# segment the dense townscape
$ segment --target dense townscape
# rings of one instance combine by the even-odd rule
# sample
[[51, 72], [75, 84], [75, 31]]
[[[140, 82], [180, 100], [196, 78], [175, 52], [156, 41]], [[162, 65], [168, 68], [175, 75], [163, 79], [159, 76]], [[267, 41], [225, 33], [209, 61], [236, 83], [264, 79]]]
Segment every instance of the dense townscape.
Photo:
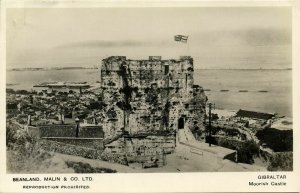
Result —
[[12, 154], [10, 161], [14, 161], [14, 155], [22, 145], [38, 143], [38, 147], [35, 151], [39, 157], [53, 157], [53, 152], [60, 156], [69, 155], [101, 161], [121, 166], [109, 165], [102, 168], [92, 166], [71, 160], [65, 161], [65, 166], [77, 172], [136, 172], [141, 170], [146, 171], [181, 171], [178, 165], [189, 165], [188, 171], [207, 171], [200, 168], [205, 167], [208, 171], [232, 170], [237, 171], [280, 170], [292, 170], [292, 121], [273, 113], [264, 113], [246, 110], [241, 110], [233, 112], [213, 108], [202, 87], [193, 83], [193, 58], [187, 56], [176, 59], [163, 60], [158, 56], [150, 56], [148, 60], [130, 60], [123, 56], [113, 56], [103, 59], [101, 69], [101, 81], [92, 85], [86, 82], [45, 82], [34, 85], [31, 91], [6, 89], [7, 111], [7, 147], [8, 153]]

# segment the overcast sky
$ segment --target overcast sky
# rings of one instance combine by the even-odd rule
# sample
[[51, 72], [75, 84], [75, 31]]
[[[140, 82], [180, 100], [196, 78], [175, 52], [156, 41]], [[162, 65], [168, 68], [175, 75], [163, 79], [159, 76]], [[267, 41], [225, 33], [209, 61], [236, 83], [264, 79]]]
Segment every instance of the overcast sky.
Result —
[[[27, 67], [98, 66], [103, 58], [113, 55], [123, 55], [133, 59], [148, 58], [149, 55], [161, 55], [164, 59], [177, 58], [182, 55], [191, 55], [194, 59], [195, 68], [286, 68], [291, 67], [291, 8], [285, 8], [205, 8], [84, 8], [20, 9], [7, 9], [7, 60], [8, 68]], [[175, 42], [173, 37], [178, 34], [189, 35], [188, 44]]]

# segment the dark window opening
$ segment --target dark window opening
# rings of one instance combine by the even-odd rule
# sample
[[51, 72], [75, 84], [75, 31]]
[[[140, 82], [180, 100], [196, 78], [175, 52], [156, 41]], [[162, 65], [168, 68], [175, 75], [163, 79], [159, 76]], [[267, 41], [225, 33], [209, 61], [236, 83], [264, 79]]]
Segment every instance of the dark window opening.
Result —
[[166, 76], [169, 72], [169, 65], [165, 65], [165, 74]]
[[178, 119], [178, 129], [183, 129], [184, 127], [184, 123], [185, 125], [184, 120], [184, 118], [182, 117]]

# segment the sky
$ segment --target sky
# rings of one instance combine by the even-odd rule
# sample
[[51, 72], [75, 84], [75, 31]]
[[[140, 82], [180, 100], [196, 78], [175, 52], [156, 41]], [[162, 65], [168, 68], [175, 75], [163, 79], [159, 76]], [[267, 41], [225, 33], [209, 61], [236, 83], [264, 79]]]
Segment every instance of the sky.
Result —
[[[164, 59], [174, 59], [187, 55], [194, 57], [194, 68], [217, 69], [287, 68], [291, 67], [291, 37], [292, 30], [291, 9], [287, 7], [197, 7], [189, 8], [184, 8], [25, 8], [15, 8], [7, 9], [6, 40], [6, 52], [7, 68], [40, 67], [50, 68], [55, 67], [92, 67], [99, 66], [103, 58], [114, 55], [121, 55], [131, 59], [146, 59], [150, 56], [160, 56]], [[187, 43], [176, 42], [173, 37], [178, 34], [189, 36]]]

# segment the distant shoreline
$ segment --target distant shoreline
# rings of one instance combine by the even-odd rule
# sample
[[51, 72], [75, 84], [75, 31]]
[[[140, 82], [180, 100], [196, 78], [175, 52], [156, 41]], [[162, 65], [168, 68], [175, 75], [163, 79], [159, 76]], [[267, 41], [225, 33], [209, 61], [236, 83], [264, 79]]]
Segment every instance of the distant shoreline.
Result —
[[[59, 67], [45, 68], [38, 67], [34, 68], [17, 68], [7, 69], [7, 71], [39, 71], [56, 70], [76, 70], [95, 69], [99, 69], [96, 67]], [[202, 68], [195, 68], [195, 70], [226, 70], [230, 71], [235, 70], [239, 71], [243, 70], [248, 71], [252, 71], [275, 70], [292, 70], [292, 68], [274, 69], [262, 69], [258, 68], [252, 69], [225, 69], [227, 68], [212, 69], [206, 68], [208, 69]]]
[[248, 70], [246, 71], [250, 70], [248, 71], [253, 70], [253, 71], [260, 70], [292, 70], [292, 68], [288, 68], [276, 69], [270, 69], [272, 68], [268, 69], [262, 69], [258, 68], [252, 69], [228, 69], [224, 68], [216, 69], [212, 69], [206, 68], [208, 69], [202, 68], [203, 69], [199, 68], [195, 68], [195, 70]]
[[51, 68], [18, 68], [6, 69], [9, 71], [40, 71], [55, 70], [71, 70], [75, 69], [73, 70], [78, 69], [76, 70], [85, 69], [98, 69], [95, 67], [55, 67]]

